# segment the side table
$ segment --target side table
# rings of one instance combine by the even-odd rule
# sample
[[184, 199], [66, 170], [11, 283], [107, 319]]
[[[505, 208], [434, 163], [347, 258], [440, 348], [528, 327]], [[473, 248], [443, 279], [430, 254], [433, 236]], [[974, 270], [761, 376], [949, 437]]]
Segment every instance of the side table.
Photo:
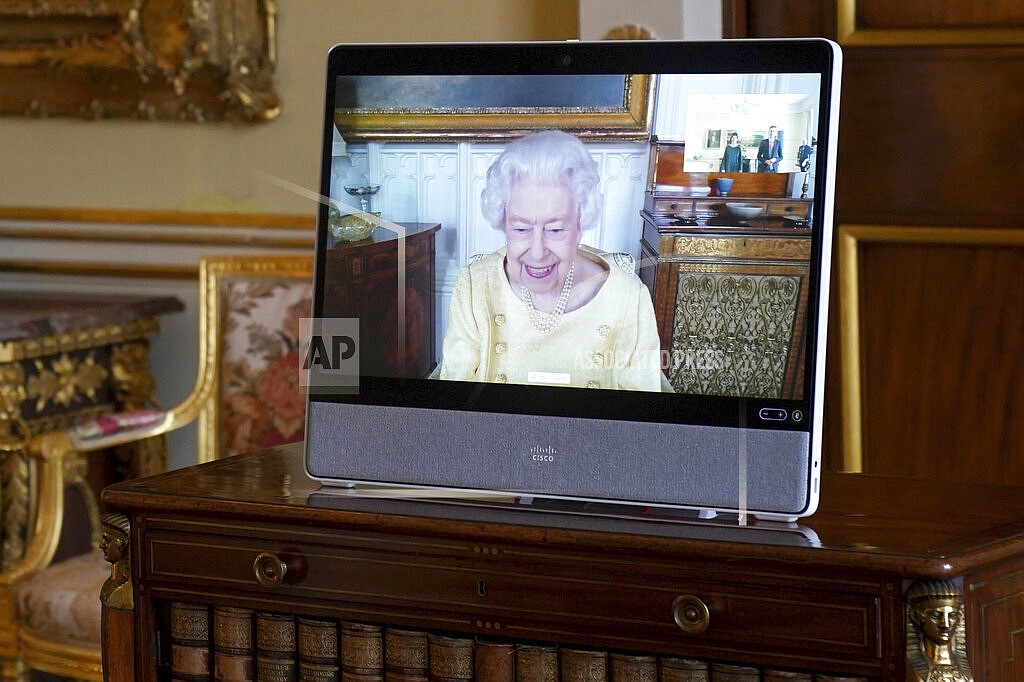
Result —
[[[64, 428], [109, 411], [138, 409], [154, 402], [154, 384], [149, 367], [147, 338], [159, 330], [157, 316], [182, 310], [184, 306], [177, 298], [15, 291], [0, 291], [0, 471], [4, 525], [2, 559], [5, 568], [20, 559], [30, 530], [25, 525], [34, 502], [31, 467], [25, 449], [32, 436]], [[166, 454], [163, 439], [154, 439], [137, 447], [112, 469], [88, 471], [84, 458], [67, 473], [69, 482], [81, 489], [90, 514], [98, 516], [93, 489], [129, 475], [145, 475], [164, 470]]]

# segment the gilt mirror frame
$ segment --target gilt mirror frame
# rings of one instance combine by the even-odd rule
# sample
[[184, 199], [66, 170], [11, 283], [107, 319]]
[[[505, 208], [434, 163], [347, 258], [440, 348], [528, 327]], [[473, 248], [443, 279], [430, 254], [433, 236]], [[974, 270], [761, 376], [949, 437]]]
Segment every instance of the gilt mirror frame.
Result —
[[260, 122], [276, 118], [281, 105], [272, 80], [276, 61], [276, 0], [7, 0], [0, 5], [0, 114], [38, 117], [65, 116], [89, 119], [122, 118], [164, 120]]
[[[539, 106], [529, 100], [529, 94], [539, 89], [530, 85], [530, 79], [538, 76], [513, 76], [499, 85], [496, 78], [490, 77], [483, 93], [476, 89], [478, 84], [462, 83], [456, 78], [419, 76], [425, 87], [419, 88], [411, 82], [389, 91], [386, 105], [350, 106], [340, 102], [335, 109], [335, 124], [346, 142], [368, 142], [478, 140], [482, 141], [511, 139], [533, 130], [555, 128], [571, 132], [582, 139], [604, 139], [647, 140], [650, 134], [653, 98], [651, 93], [658, 79], [647, 74], [600, 75], [582, 86], [571, 104], [560, 106]], [[500, 90], [507, 101], [500, 106], [489, 104]], [[461, 103], [452, 107], [451, 100]]]

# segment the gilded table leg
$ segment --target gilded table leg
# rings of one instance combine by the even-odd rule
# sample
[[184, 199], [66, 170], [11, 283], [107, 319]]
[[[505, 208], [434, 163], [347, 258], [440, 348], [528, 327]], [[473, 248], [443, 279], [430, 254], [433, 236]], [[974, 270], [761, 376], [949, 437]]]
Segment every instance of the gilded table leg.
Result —
[[133, 462], [132, 464], [134, 475], [140, 477], [166, 472], [167, 446], [166, 436], [161, 435], [143, 439], [134, 444]]
[[21, 402], [25, 399], [24, 380], [24, 371], [18, 363], [6, 363], [0, 366], [0, 518], [3, 526], [0, 530], [3, 540], [0, 549], [0, 567], [6, 569], [20, 560], [24, 552], [28, 521], [32, 510], [29, 485], [30, 471], [26, 452], [27, 442], [31, 435], [30, 430], [21, 413]]
[[15, 565], [24, 554], [27, 529], [31, 511], [30, 470], [28, 458], [24, 451], [0, 445], [0, 502], [2, 521], [2, 568], [5, 570]]
[[[158, 406], [155, 396], [155, 382], [151, 374], [148, 355], [148, 344], [144, 341], [134, 341], [116, 345], [112, 348], [111, 369], [117, 400], [125, 410], [140, 409], [148, 405]], [[132, 476], [145, 476], [166, 471], [166, 440], [161, 436], [149, 439], [145, 439], [134, 445], [131, 455], [130, 472]]]
[[23, 663], [19, 660], [6, 660], [2, 662], [3, 670], [3, 676], [2, 678], [4, 682], [30, 682], [30, 675]]

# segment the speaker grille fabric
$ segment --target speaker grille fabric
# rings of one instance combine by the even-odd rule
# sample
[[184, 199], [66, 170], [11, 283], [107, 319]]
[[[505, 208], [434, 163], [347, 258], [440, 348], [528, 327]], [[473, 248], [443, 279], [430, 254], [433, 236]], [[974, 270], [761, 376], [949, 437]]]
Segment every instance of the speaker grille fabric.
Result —
[[509, 491], [531, 494], [728, 510], [732, 509], [798, 515], [808, 507], [810, 478], [809, 434], [802, 432], [564, 418], [312, 402], [308, 416], [306, 464], [310, 476], [326, 483], [374, 482]]

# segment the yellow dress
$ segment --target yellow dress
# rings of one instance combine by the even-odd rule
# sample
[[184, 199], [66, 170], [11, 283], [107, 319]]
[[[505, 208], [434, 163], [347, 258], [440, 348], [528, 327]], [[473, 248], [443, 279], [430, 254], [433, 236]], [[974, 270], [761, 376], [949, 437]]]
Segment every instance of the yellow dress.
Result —
[[458, 275], [451, 301], [448, 326], [443, 343], [443, 358], [437, 375], [439, 379], [653, 391], [671, 390], [661, 370], [660, 343], [650, 294], [637, 276], [605, 261], [597, 253], [581, 248], [581, 253], [609, 270], [609, 276], [592, 299], [580, 308], [563, 314], [557, 326], [546, 334], [534, 328], [525, 302], [515, 293], [504, 272], [505, 249], [501, 249], [464, 268]]

